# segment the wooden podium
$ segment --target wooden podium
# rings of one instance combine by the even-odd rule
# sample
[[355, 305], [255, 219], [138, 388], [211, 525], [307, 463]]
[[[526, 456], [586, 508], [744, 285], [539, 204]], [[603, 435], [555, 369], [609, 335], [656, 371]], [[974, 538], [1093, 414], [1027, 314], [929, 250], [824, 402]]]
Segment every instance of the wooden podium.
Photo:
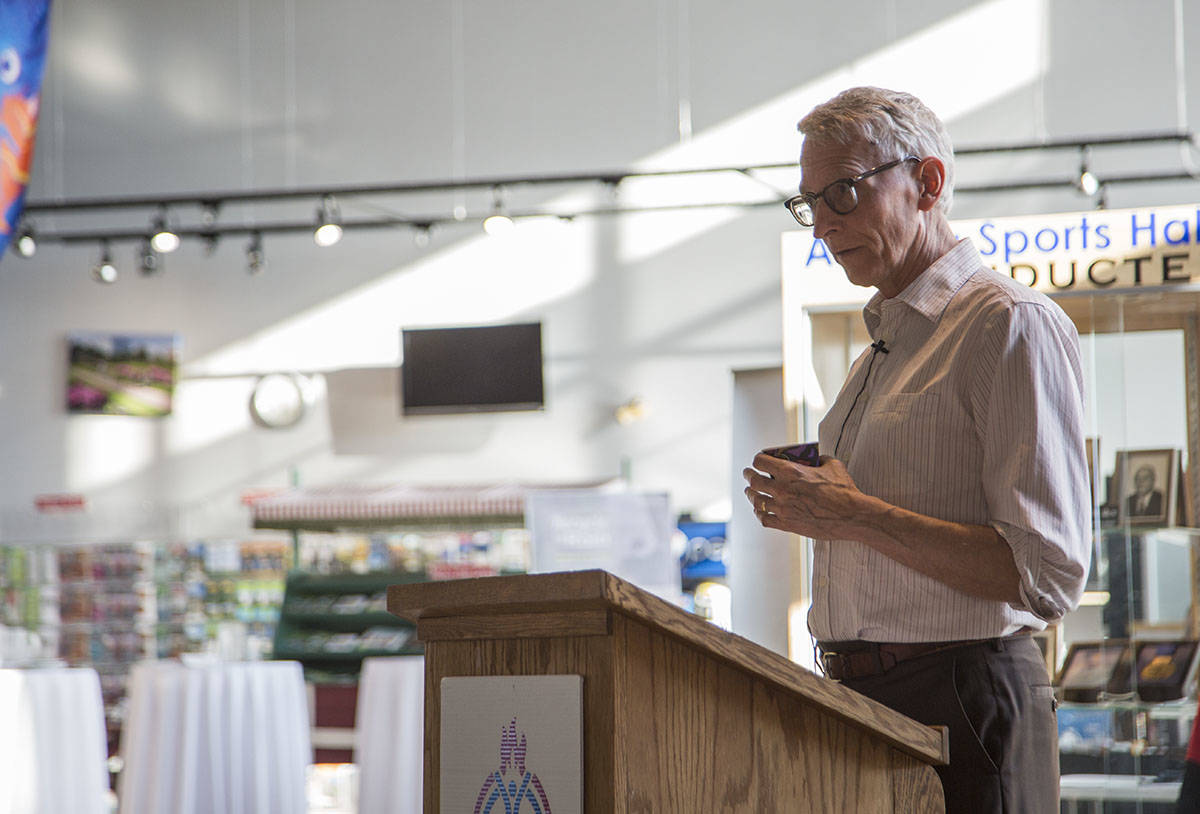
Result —
[[943, 812], [942, 787], [932, 766], [949, 760], [946, 732], [920, 724], [748, 640], [725, 631], [601, 570], [395, 585], [388, 589], [388, 611], [417, 623], [417, 637], [426, 644], [425, 681], [424, 814], [439, 814], [441, 678], [450, 676], [578, 674], [583, 676], [584, 811], [593, 814], [724, 812]]

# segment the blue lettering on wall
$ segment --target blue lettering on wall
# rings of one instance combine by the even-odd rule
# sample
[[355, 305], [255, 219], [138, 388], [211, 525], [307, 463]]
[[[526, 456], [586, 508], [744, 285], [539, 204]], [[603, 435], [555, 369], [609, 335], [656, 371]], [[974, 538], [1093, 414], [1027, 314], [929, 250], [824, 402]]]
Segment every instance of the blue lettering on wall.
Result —
[[[985, 222], [979, 226], [980, 237], [986, 242], [987, 246], [986, 250], [980, 248], [980, 253], [985, 256], [991, 256], [998, 250], [998, 244], [989, 232], [996, 226], [990, 222]], [[1198, 210], [1198, 217], [1200, 217], [1200, 210]]]
[[1036, 247], [1043, 252], [1049, 252], [1054, 250], [1058, 246], [1059, 238], [1058, 234], [1054, 229], [1048, 228], [1043, 228], [1036, 233], [1034, 240]]
[[[1028, 247], [1028, 236], [1022, 231], [1005, 231], [1004, 241], [1005, 249], [1005, 262], [1011, 265], [1011, 260], [1014, 255], [1018, 255], [1025, 251]], [[1020, 243], [1018, 247], [1013, 238], [1020, 238]]]
[[1100, 224], [1095, 229], [1095, 233], [1097, 238], [1096, 249], [1101, 250], [1108, 248], [1112, 242], [1109, 233], [1109, 224]]
[[1145, 232], [1149, 239], [1149, 245], [1154, 246], [1156, 242], [1155, 223], [1155, 215], [1152, 211], [1149, 216], [1149, 224], [1139, 225], [1137, 212], [1131, 214], [1131, 245], [1135, 246], [1139, 245], [1139, 234]]
[[827, 265], [833, 265], [833, 260], [829, 255], [826, 247], [823, 241], [819, 239], [814, 239], [810, 251], [806, 266], [812, 264], [815, 258], [824, 260]]
[[1071, 233], [1074, 231], [1075, 227], [1069, 226], [1064, 228], [1063, 235], [1063, 250], [1071, 250]]
[[[1163, 237], [1168, 244], [1175, 245], [1185, 244], [1190, 242], [1190, 225], [1188, 221], [1184, 220], [1173, 220], [1167, 222], [1164, 226]], [[1178, 237], [1172, 237], [1172, 226], [1178, 227]]]

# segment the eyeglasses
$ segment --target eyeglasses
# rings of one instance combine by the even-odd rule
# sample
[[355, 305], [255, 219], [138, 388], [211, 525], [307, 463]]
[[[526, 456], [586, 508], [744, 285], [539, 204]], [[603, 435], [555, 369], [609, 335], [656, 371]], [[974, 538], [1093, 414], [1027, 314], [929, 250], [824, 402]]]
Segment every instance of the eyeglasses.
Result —
[[784, 204], [801, 226], [810, 227], [814, 225], [814, 208], [817, 201], [822, 200], [835, 213], [845, 215], [853, 211], [858, 205], [858, 198], [855, 188], [857, 183], [869, 177], [908, 162], [921, 162], [919, 158], [912, 156], [906, 156], [866, 171], [858, 175], [833, 181], [818, 193], [801, 193], [786, 200]]

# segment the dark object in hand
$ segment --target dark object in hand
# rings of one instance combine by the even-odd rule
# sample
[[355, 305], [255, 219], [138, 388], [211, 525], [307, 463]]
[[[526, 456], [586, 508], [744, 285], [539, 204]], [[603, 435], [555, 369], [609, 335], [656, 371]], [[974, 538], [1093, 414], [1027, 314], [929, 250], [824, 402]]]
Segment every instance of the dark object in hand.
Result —
[[762, 453], [781, 459], [810, 466], [820, 466], [820, 454], [817, 442], [813, 442], [768, 448], [763, 450]]

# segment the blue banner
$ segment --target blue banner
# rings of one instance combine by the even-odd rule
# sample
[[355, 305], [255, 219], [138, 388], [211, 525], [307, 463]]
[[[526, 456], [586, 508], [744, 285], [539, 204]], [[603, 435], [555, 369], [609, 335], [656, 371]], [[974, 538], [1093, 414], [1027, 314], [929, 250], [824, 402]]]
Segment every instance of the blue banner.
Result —
[[21, 216], [32, 163], [42, 78], [46, 55], [48, 32], [49, 0], [0, 0], [0, 256], [13, 238]]

